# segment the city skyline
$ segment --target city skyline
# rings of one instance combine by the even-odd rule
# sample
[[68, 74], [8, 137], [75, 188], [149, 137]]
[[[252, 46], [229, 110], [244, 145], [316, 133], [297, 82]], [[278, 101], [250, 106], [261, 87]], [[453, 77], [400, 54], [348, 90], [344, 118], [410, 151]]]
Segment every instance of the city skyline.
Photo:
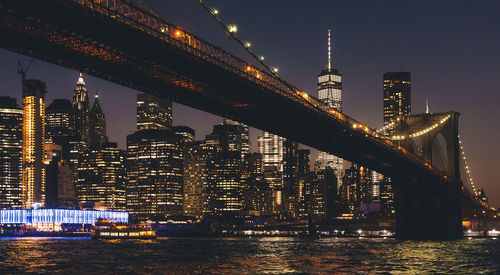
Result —
[[[490, 119], [496, 117], [492, 105], [494, 97], [484, 102], [483, 92], [493, 96], [498, 96], [489, 89], [478, 90], [473, 102], [468, 97], [465, 103], [456, 94], [466, 97], [471, 91], [470, 86], [462, 85], [458, 90], [455, 85], [464, 84], [460, 77], [455, 78], [451, 72], [443, 75], [442, 71], [451, 67], [446, 63], [434, 67], [428, 72], [422, 71], [421, 64], [408, 62], [406, 69], [412, 73], [414, 111], [418, 113], [424, 113], [425, 98], [429, 97], [431, 112], [446, 111], [452, 109], [462, 112], [461, 133], [474, 178], [480, 187], [484, 187], [494, 206], [498, 205], [498, 190], [494, 167], [498, 166], [498, 159], [491, 156], [498, 152], [497, 145], [492, 142], [498, 135], [498, 131], [491, 134], [486, 125], [491, 124]], [[403, 63], [405, 58], [394, 60], [382, 70], [378, 66], [367, 71], [379, 70], [365, 79], [371, 84], [369, 97], [363, 88], [367, 84], [356, 84], [360, 82], [358, 74], [352, 74], [352, 67], [356, 67], [356, 62], [350, 59], [354, 52], [345, 50], [353, 44], [353, 39], [346, 38], [346, 31], [334, 24], [333, 29], [335, 36], [337, 62], [345, 77], [346, 89], [345, 109], [347, 113], [365, 122], [371, 127], [381, 127], [382, 113], [382, 72], [401, 70], [394, 63]], [[124, 148], [124, 131], [133, 131], [135, 114], [132, 109], [128, 109], [129, 104], [135, 108], [135, 103], [133, 99], [128, 103], [124, 101], [135, 97], [135, 92], [128, 92], [129, 89], [86, 76], [89, 87], [89, 97], [94, 95], [96, 88], [100, 93], [102, 106], [107, 115], [110, 140], [118, 140], [120, 148]], [[319, 59], [314, 58], [315, 67], [310, 70], [315, 72], [309, 75], [309, 66], [279, 66], [283, 77], [314, 95], [314, 89], [308, 87], [315, 85], [314, 77], [318, 69], [324, 67], [325, 30], [332, 25], [328, 24], [320, 28], [311, 28], [311, 34], [317, 38], [309, 42], [316, 48], [303, 55], [307, 57], [321, 55]], [[47, 82], [48, 90], [46, 100], [47, 106], [55, 98], [70, 98], [75, 76], [79, 73], [63, 69], [37, 61], [28, 74], [28, 78], [38, 78]], [[197, 130], [198, 139], [210, 132], [212, 125], [220, 123], [221, 119], [174, 103], [174, 125], [187, 125]], [[14, 96], [20, 100], [20, 78], [15, 71], [15, 61], [27, 58], [1, 50], [0, 54], [7, 60], [0, 69], [2, 73], [0, 89], [10, 91], [1, 95]], [[279, 59], [279, 53], [271, 48], [271, 43], [256, 43], [265, 54], [267, 46], [267, 59]], [[476, 83], [475, 87], [487, 87], [488, 81], [494, 82], [495, 77], [487, 77], [485, 72], [482, 81], [470, 81]], [[259, 131], [252, 130], [252, 149], [256, 146], [255, 136], [261, 135]], [[250, 40], [252, 36], [250, 25], [244, 28], [244, 21], [239, 23], [242, 30], [246, 29]], [[121, 108], [117, 111], [111, 103], [119, 98]], [[438, 84], [434, 78], [437, 73], [441, 78]], [[226, 13], [232, 9], [230, 3], [226, 9], [222, 9]], [[484, 144], [478, 144], [473, 141], [484, 139]], [[464, 64], [470, 64], [471, 60], [463, 58]], [[185, 27], [189, 30], [199, 32], [197, 28]], [[478, 75], [466, 75], [471, 79], [476, 79]], [[481, 103], [483, 108], [479, 110], [474, 107]], [[485, 133], [477, 133], [477, 129], [485, 129]], [[184, 23], [173, 19], [172, 22], [182, 25]], [[202, 121], [193, 122], [199, 117], [203, 117]], [[486, 127], [476, 127], [477, 123], [484, 125]], [[287, 41], [280, 33], [280, 40]], [[469, 71], [475, 66], [466, 66]], [[440, 91], [438, 95], [429, 91]], [[170, 2], [175, 5], [183, 5], [178, 3]], [[172, 18], [173, 13], [165, 18]], [[484, 65], [489, 65], [484, 58]], [[457, 73], [465, 73], [459, 69]], [[362, 104], [367, 100], [370, 104]], [[304, 79], [313, 79], [305, 82]], [[128, 115], [132, 117], [129, 122]], [[60, 80], [55, 80], [56, 75]], [[486, 111], [490, 115], [484, 115]], [[126, 109], [131, 110], [124, 113]]]

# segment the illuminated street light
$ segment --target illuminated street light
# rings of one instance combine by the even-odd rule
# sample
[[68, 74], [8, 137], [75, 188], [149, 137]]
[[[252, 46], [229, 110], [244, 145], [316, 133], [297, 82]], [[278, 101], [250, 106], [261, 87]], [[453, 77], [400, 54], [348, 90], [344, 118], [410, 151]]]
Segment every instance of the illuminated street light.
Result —
[[238, 32], [238, 28], [237, 25], [234, 24], [230, 24], [228, 27], [229, 32], [232, 33], [236, 33]]

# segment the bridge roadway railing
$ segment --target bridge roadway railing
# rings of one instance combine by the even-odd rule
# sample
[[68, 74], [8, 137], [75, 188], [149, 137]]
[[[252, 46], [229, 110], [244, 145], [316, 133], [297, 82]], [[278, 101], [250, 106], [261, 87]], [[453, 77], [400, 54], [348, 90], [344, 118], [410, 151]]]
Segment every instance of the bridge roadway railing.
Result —
[[372, 141], [398, 153], [403, 157], [427, 168], [434, 174], [446, 179], [444, 174], [419, 157], [411, 153], [389, 140], [385, 139], [375, 131], [335, 109], [328, 106], [316, 98], [285, 82], [273, 75], [260, 69], [245, 61], [207, 42], [184, 30], [169, 23], [146, 11], [142, 10], [123, 0], [71, 0], [94, 11], [139, 30], [164, 41], [194, 55], [232, 72], [257, 84], [301, 104], [314, 111], [319, 112], [336, 120], [346, 127], [359, 132]]

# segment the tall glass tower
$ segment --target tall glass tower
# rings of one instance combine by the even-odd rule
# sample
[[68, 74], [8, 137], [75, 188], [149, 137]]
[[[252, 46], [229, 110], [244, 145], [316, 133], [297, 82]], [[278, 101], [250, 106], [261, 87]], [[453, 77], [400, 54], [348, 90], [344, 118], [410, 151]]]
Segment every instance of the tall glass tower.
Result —
[[[342, 76], [337, 70], [332, 68], [332, 64], [333, 62], [331, 52], [331, 39], [330, 30], [328, 30], [328, 59], [327, 68], [321, 71], [321, 72], [318, 76], [318, 98], [330, 107], [342, 111]], [[319, 150], [316, 165], [317, 170], [322, 170], [328, 167], [333, 168], [338, 180], [338, 186], [340, 186], [342, 180], [343, 166], [343, 159]]]

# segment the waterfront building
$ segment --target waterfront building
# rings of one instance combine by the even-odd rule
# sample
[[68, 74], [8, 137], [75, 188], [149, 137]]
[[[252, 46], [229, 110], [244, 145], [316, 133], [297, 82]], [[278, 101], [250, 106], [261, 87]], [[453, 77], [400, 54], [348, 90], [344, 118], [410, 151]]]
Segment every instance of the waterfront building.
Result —
[[410, 72], [387, 72], [383, 74], [383, 95], [384, 117], [384, 126], [402, 119], [407, 116], [411, 115], [411, 76]]
[[22, 178], [22, 159], [23, 153], [22, 140], [23, 130], [22, 126], [23, 114], [23, 110], [18, 105], [15, 98], [7, 97], [0, 97], [0, 208], [22, 207], [22, 190], [21, 186]]
[[211, 213], [210, 204], [211, 192], [214, 182], [215, 162], [215, 158], [218, 148], [203, 141], [199, 141], [189, 145], [185, 150], [184, 163], [184, 200], [183, 205], [184, 215], [189, 216], [193, 216], [200, 219]]
[[127, 173], [128, 177], [127, 192], [127, 209], [130, 213], [132, 219], [137, 220], [164, 220], [169, 216], [182, 214], [183, 208], [183, 148], [181, 144], [181, 137], [170, 130], [162, 129], [146, 129], [138, 131], [131, 135], [127, 136]]
[[139, 93], [137, 96], [137, 130], [150, 129], [171, 129], [172, 125], [172, 102], [168, 100], [151, 95], [143, 93]]
[[39, 80], [33, 79], [22, 79], [23, 92], [23, 128], [22, 149], [23, 160], [22, 165], [23, 169], [22, 180], [22, 197], [23, 207], [29, 208], [35, 203], [43, 204], [45, 201], [45, 169], [43, 161], [44, 155], [45, 125], [45, 95], [47, 92], [45, 83]]
[[[331, 43], [330, 30], [328, 30], [328, 60], [327, 67], [321, 71], [321, 72], [318, 76], [318, 99], [320, 100], [328, 106], [342, 112], [342, 76], [337, 69], [332, 68], [333, 60], [331, 53]], [[334, 170], [337, 177], [337, 181], [340, 187], [342, 182], [343, 168], [343, 159], [325, 152], [319, 150], [316, 165], [316, 171], [325, 169], [329, 167]]]
[[4, 209], [0, 210], [0, 224], [4, 226], [23, 226], [18, 228], [24, 231], [61, 231], [71, 229], [75, 231], [90, 230], [90, 226], [96, 223], [100, 219], [109, 219], [117, 222], [128, 223], [129, 219], [128, 212], [118, 211], [79, 210], [73, 209], [59, 209], [45, 208], [43, 209]]
[[89, 143], [90, 139], [90, 105], [89, 98], [85, 82], [81, 73], [80, 74], [76, 86], [73, 92], [72, 113], [73, 111], [72, 126], [78, 138], [86, 143]]
[[99, 96], [97, 92], [95, 95], [95, 100], [89, 114], [89, 124], [90, 148], [93, 150], [98, 150], [103, 143], [107, 142], [106, 127], [106, 122], [104, 113], [100, 105], [99, 100]]

